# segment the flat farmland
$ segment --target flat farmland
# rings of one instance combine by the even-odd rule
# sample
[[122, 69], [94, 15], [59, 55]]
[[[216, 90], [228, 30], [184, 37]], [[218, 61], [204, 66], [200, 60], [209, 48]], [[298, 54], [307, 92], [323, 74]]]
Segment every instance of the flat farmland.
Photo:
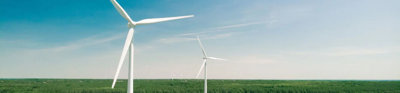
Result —
[[[211, 93], [400, 93], [400, 81], [378, 81], [342, 80], [208, 80], [208, 92]], [[0, 79], [0, 93], [126, 93], [127, 80], [122, 79], [118, 81], [116, 86], [114, 89], [110, 89], [112, 81], [111, 79]], [[136, 93], [203, 93], [203, 80], [191, 79], [177, 79], [173, 80], [167, 79], [136, 79], [134, 87]]]

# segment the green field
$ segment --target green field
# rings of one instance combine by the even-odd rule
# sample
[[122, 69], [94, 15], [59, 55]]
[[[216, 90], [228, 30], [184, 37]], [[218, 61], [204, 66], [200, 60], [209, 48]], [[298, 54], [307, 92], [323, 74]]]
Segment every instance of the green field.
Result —
[[[266, 93], [270, 92], [275, 93], [400, 93], [400, 81], [362, 81], [340, 80], [209, 80], [208, 85], [208, 93]], [[110, 88], [112, 80], [100, 79], [0, 79], [0, 93], [126, 93], [126, 80], [120, 80], [117, 84], [115, 89]], [[141, 79], [139, 80], [135, 80], [135, 92], [138, 93], [199, 93], [203, 92], [203, 80], [174, 80], [162, 79], [158, 80], [150, 79]]]

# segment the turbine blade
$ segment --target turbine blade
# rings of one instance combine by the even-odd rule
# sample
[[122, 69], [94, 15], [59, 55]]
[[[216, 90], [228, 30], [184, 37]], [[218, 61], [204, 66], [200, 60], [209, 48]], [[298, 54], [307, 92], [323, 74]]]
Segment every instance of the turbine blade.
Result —
[[206, 57], [207, 57], [205, 50], [199, 38], [199, 36], [197, 36], [197, 39], [201, 49], [202, 49], [203, 56]]
[[112, 85], [112, 88], [114, 88], [116, 82], [120, 71], [124, 60], [127, 53], [129, 47], [132, 42], [134, 31], [134, 29], [132, 28], [130, 28], [125, 42], [121, 57], [120, 58], [117, 70], [115, 75], [114, 78]]
[[207, 59], [211, 59], [218, 60], [226, 61], [226, 59], [219, 58], [213, 57], [207, 57]]
[[193, 17], [195, 15], [186, 15], [188, 16], [184, 16], [172, 17], [158, 18], [156, 18], [144, 19], [137, 22], [136, 24], [139, 25], [146, 24], [159, 23], [160, 22], [174, 20], [181, 19]]
[[111, 1], [113, 5], [120, 14], [120, 15], [130, 22], [132, 24], [134, 24], [134, 22], [126, 12], [120, 5], [116, 0], [111, 0]]
[[204, 58], [203, 63], [196, 77], [197, 79], [199, 77], [200, 73], [201, 73], [203, 68], [204, 68], [205, 65], [207, 60], [205, 59]]

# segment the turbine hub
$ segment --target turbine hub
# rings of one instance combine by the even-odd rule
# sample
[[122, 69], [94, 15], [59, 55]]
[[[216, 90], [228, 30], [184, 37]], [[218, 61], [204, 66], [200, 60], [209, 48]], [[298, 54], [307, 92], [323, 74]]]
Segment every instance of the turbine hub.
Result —
[[131, 24], [129, 21], [128, 23], [128, 27], [131, 28], [135, 27], [136, 24]]

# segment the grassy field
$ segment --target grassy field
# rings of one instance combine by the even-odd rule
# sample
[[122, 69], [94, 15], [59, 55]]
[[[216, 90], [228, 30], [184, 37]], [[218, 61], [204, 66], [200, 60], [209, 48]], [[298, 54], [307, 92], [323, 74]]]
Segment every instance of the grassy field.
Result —
[[[283, 93], [400, 93], [400, 81], [351, 81], [321, 80], [209, 80], [208, 85], [208, 92], [211, 93]], [[93, 79], [0, 79], [0, 93], [126, 93], [126, 80], [122, 80], [118, 81], [115, 89], [110, 88], [112, 80]], [[141, 80], [135, 80], [135, 92], [138, 93], [199, 93], [203, 92], [203, 80], [150, 80], [143, 79]]]

